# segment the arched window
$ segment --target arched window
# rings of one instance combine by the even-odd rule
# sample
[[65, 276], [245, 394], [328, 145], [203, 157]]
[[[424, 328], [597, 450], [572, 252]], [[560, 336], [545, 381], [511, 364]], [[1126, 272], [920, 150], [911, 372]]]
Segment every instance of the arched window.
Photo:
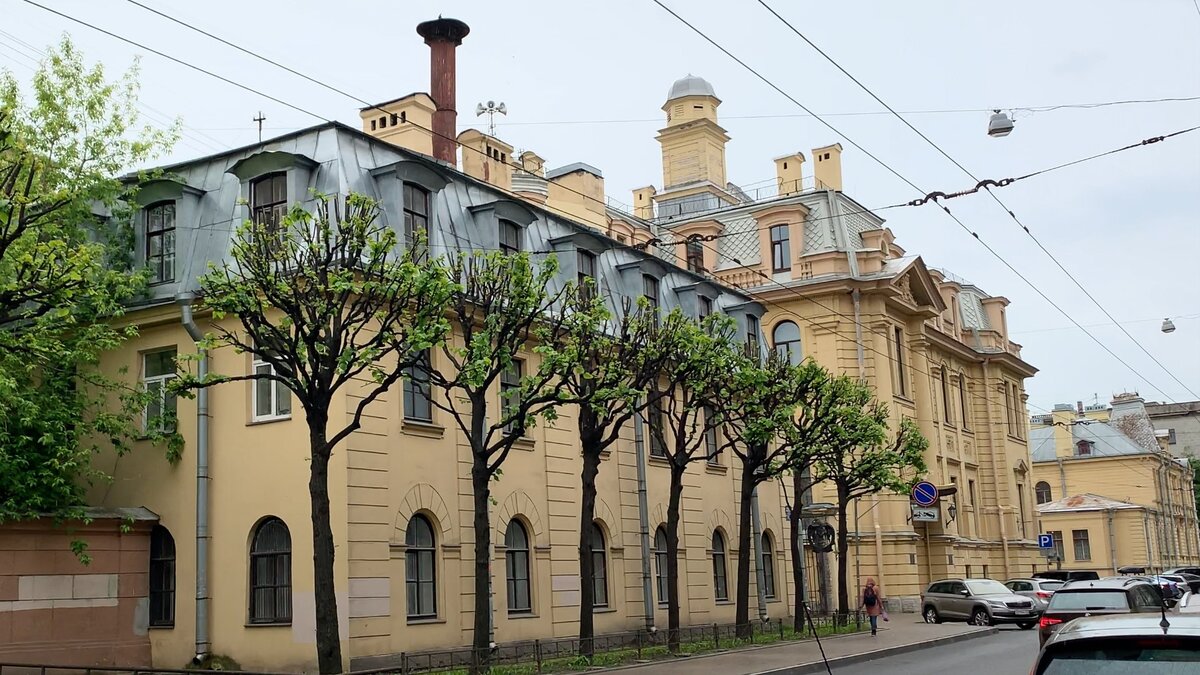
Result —
[[655, 535], [655, 545], [654, 556], [656, 565], [656, 583], [658, 594], [658, 600], [660, 604], [666, 604], [668, 599], [668, 545], [665, 527], [660, 525], [657, 529]]
[[968, 391], [965, 376], [961, 371], [958, 376], [959, 401], [962, 418], [962, 429], [966, 430], [970, 430], [970, 410], [967, 399]]
[[512, 519], [509, 524], [505, 534], [506, 560], [507, 594], [508, 609], [510, 613], [527, 613], [532, 611], [530, 586], [529, 541], [526, 529], [517, 519]]
[[773, 548], [770, 536], [768, 532], [762, 533], [761, 553], [764, 584], [764, 594], [766, 598], [776, 598], [774, 570], [774, 561]]
[[776, 325], [773, 331], [773, 346], [775, 351], [793, 365], [799, 364], [803, 358], [801, 346], [801, 334], [797, 324], [791, 321], [783, 321]]
[[1089, 456], [1093, 454], [1094, 444], [1092, 441], [1085, 440], [1081, 440], [1076, 443], [1077, 455], [1080, 456]]
[[712, 542], [712, 553], [714, 596], [716, 600], [723, 601], [728, 600], [728, 594], [726, 568], [726, 553], [724, 536], [718, 531], [714, 531]]
[[430, 522], [424, 515], [416, 514], [410, 520], [405, 534], [406, 554], [406, 573], [407, 617], [411, 619], [416, 618], [431, 618], [437, 616], [436, 594], [436, 566], [434, 530]]
[[1043, 504], [1052, 501], [1051, 489], [1049, 484], [1044, 481], [1039, 481], [1035, 486], [1035, 498], [1037, 504]]
[[150, 539], [149, 588], [149, 625], [167, 627], [174, 625], [175, 613], [175, 595], [176, 585], [175, 572], [176, 552], [173, 537], [167, 529], [160, 525], [155, 525], [151, 532]]
[[940, 379], [943, 407], [943, 413], [944, 419], [947, 424], [953, 424], [953, 414], [950, 393], [950, 389], [947, 371], [947, 366], [943, 364], [940, 374]]
[[290, 624], [292, 617], [291, 584], [291, 546], [289, 530], [283, 521], [275, 517], [269, 517], [260, 522], [253, 535], [250, 552], [250, 596], [249, 619], [251, 624], [276, 623]]
[[593, 577], [593, 607], [608, 607], [606, 552], [604, 534], [598, 523], [593, 523], [591, 527], [590, 541]]

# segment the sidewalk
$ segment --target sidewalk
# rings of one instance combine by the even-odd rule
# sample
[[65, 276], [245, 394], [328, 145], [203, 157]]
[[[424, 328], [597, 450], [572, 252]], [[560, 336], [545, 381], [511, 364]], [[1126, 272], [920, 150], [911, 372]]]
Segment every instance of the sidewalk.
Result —
[[[692, 675], [699, 672], [727, 675], [798, 675], [825, 671], [816, 641], [807, 640], [759, 647], [753, 647], [603, 670], [599, 672], [629, 671], [629, 675]], [[820, 641], [833, 668], [885, 657], [943, 644], [994, 634], [998, 629], [960, 624], [925, 624], [912, 615], [902, 615], [887, 623], [881, 622], [878, 636], [874, 637], [867, 633], [828, 637]]]

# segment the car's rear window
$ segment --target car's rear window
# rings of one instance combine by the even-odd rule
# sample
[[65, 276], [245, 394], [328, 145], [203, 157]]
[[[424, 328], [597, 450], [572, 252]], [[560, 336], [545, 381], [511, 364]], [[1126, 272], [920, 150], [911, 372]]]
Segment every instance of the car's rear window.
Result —
[[1200, 667], [1200, 642], [1169, 637], [1148, 637], [1144, 638], [1110, 637], [1100, 641], [1089, 641], [1062, 645], [1059, 649], [1050, 649], [1045, 656], [1038, 671], [1038, 675], [1181, 675], [1185, 673], [1196, 673]]
[[1041, 581], [1037, 583], [1041, 590], [1046, 591], [1056, 591], [1066, 583], [1062, 581]]
[[1070, 611], [1080, 611], [1114, 609], [1129, 609], [1129, 603], [1126, 594], [1122, 591], [1078, 591], [1067, 589], [1055, 593], [1051, 599], [1047, 610]]

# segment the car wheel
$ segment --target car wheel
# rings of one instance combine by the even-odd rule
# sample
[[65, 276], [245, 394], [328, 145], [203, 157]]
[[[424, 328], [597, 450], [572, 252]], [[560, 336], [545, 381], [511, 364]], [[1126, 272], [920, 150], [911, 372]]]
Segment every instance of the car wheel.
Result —
[[1022, 630], [1028, 630], [1033, 628], [1037, 624], [1032, 622], [1024, 622], [1017, 625]]
[[990, 626], [992, 622], [988, 612], [982, 608], [975, 608], [970, 615], [969, 624], [977, 626]]
[[926, 606], [923, 612], [923, 617], [925, 622], [931, 624], [940, 624], [942, 620], [937, 611], [933, 606]]

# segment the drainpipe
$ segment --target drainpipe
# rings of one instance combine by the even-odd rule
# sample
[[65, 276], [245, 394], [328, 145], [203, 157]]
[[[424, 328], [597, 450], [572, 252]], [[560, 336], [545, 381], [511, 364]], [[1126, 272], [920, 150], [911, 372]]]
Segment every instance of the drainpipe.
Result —
[[[1003, 482], [999, 467], [999, 461], [996, 456], [997, 452], [994, 441], [992, 447], [992, 467], [997, 489], [997, 510], [999, 530], [1002, 545], [1005, 579], [1011, 576], [1009, 569], [1009, 544], [1006, 530], [1004, 508], [1000, 502], [999, 489]], [[982, 364], [985, 407], [985, 411], [989, 426], [988, 435], [990, 440], [994, 440], [995, 434], [991, 405], [989, 371], [990, 359], [984, 359]], [[1000, 446], [1003, 453], [1003, 439]]]
[[752, 528], [752, 551], [755, 559], [754, 566], [756, 577], [759, 617], [761, 621], [766, 622], [769, 618], [766, 607], [765, 586], [765, 570], [762, 564], [762, 558], [761, 543], [762, 539], [761, 530], [761, 522], [757, 487], [756, 485], [751, 494]]
[[[211, 539], [209, 528], [209, 489], [211, 480], [209, 470], [209, 388], [200, 388], [197, 394], [196, 501], [195, 523], [196, 535], [196, 595], [195, 618], [195, 662], [199, 663], [211, 652], [208, 576], [209, 550]], [[181, 323], [189, 335], [197, 344], [200, 358], [198, 368], [199, 377], [203, 380], [208, 375], [209, 361], [207, 350], [198, 346], [204, 339], [204, 335], [193, 319], [192, 304], [195, 298], [193, 293], [183, 292], [176, 295], [176, 301], [181, 307]]]
[[[851, 291], [854, 313], [857, 364], [860, 381], [865, 381], [865, 359], [861, 318], [861, 292], [856, 288]], [[874, 533], [877, 582], [880, 588], [884, 588], [884, 574], [881, 527], [877, 508], [879, 504], [879, 497], [875, 494], [872, 498], [871, 514]], [[861, 539], [857, 519], [857, 510], [858, 500], [856, 500], [856, 522], [855, 526], [856, 536], [856, 559], [858, 556], [858, 543]], [[850, 253], [853, 272], [857, 276], [856, 261], [853, 260], [853, 253]]]
[[648, 511], [643, 421], [642, 414], [638, 412], [634, 421], [634, 432], [639, 525], [640, 529], [639, 537], [640, 541], [642, 570], [642, 591], [645, 616], [645, 629], [650, 633], [655, 632], [655, 607], [651, 571], [651, 556]]
[[1143, 509], [1143, 525], [1145, 542], [1147, 559], [1147, 572], [1153, 572], [1153, 551], [1150, 538], [1150, 532], [1151, 532], [1148, 521], [1149, 515], [1147, 511]]
[[1163, 471], [1163, 478], [1164, 494], [1166, 501], [1166, 506], [1168, 515], [1167, 522], [1168, 532], [1170, 536], [1168, 542], [1168, 546], [1172, 556], [1172, 565], [1179, 565], [1178, 540], [1176, 536], [1177, 529], [1175, 521], [1174, 500], [1172, 495], [1171, 480], [1171, 473], [1168, 460], [1160, 453], [1159, 456]]
[[1111, 562], [1114, 576], [1118, 574], [1117, 554], [1116, 541], [1114, 531], [1114, 509], [1110, 508], [1107, 511], [1107, 523]]
[[1067, 488], [1067, 483], [1063, 459], [1060, 455], [1056, 460], [1059, 469], [1061, 486], [1060, 499], [1068, 497]]

